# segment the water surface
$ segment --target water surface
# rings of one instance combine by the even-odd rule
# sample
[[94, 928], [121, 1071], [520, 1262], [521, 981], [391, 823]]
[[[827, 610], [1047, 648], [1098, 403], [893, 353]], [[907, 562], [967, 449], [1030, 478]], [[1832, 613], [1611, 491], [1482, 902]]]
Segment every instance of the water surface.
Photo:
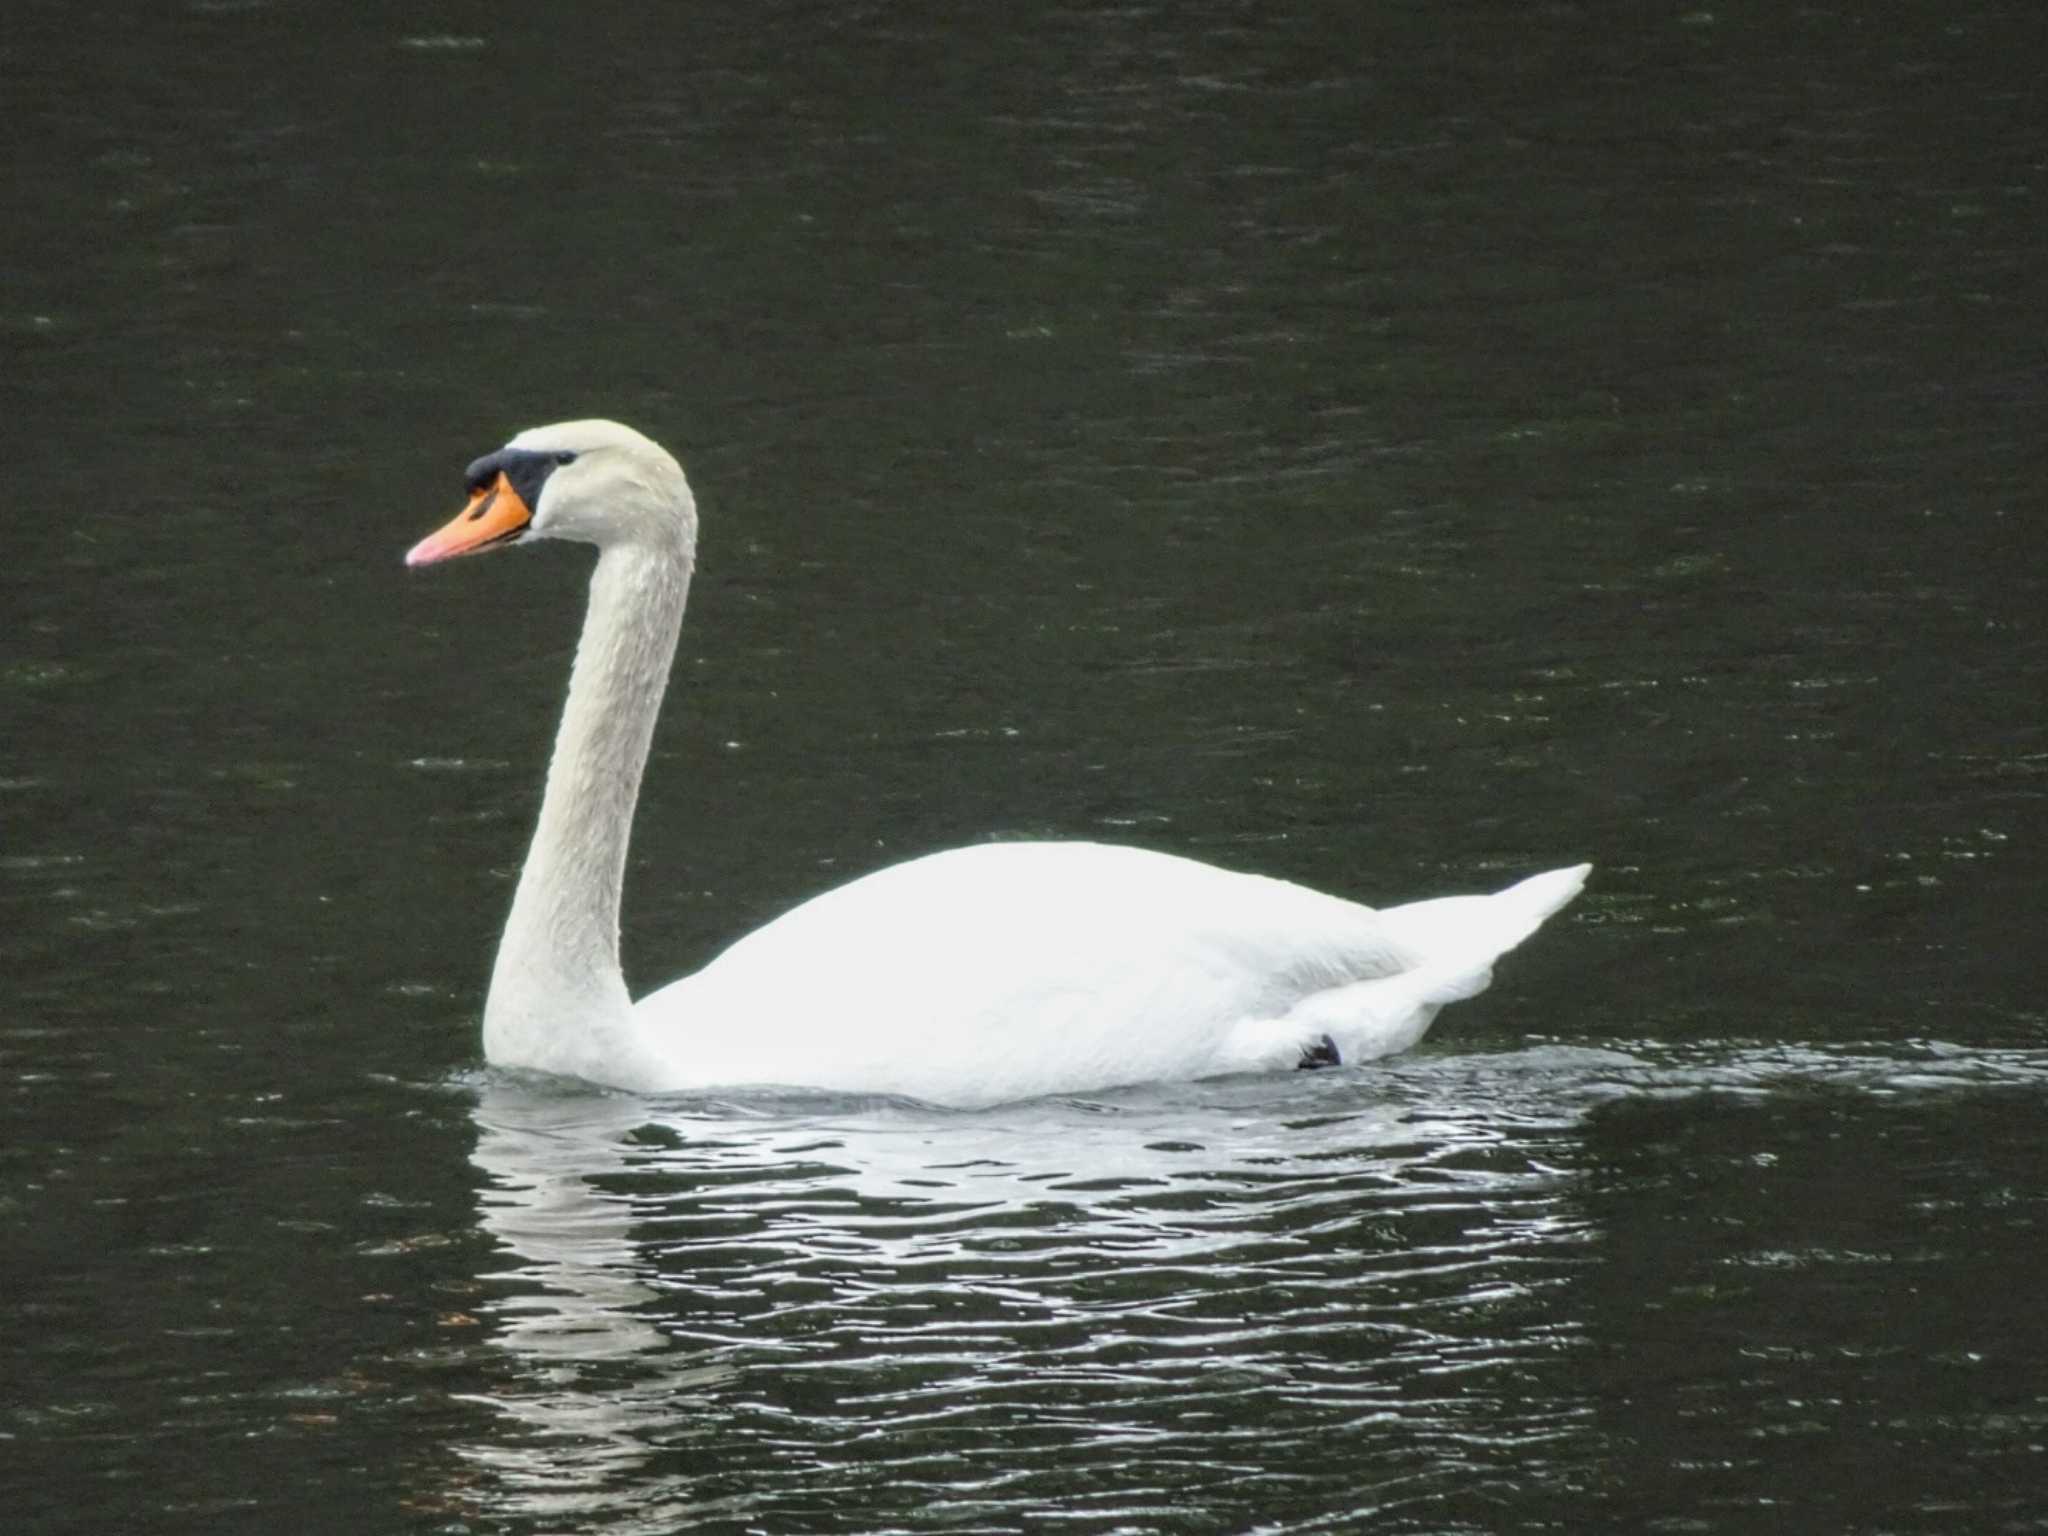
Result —
[[[27, 4], [0, 49], [12, 218], [0, 223], [0, 399], [9, 421], [0, 655], [0, 1277], [0, 1489], [14, 1530], [960, 1531], [2041, 1530], [2048, 1409], [2039, 1378], [2043, 715], [2040, 14], [2032, 7], [1128, 6], [587, 6], [582, 11]], [[585, 571], [560, 549], [409, 575], [397, 557], [454, 508], [462, 465], [521, 426], [594, 411], [630, 420], [679, 450], [700, 493], [706, 552], [636, 835], [624, 940], [635, 986], [660, 983], [806, 894], [884, 861], [995, 835], [1116, 837], [1383, 901], [1475, 888], [1589, 857], [1589, 892], [1411, 1057], [1375, 1069], [1159, 1088], [959, 1116], [890, 1102], [639, 1100], [496, 1077], [478, 1066], [475, 1020], [559, 705]]]

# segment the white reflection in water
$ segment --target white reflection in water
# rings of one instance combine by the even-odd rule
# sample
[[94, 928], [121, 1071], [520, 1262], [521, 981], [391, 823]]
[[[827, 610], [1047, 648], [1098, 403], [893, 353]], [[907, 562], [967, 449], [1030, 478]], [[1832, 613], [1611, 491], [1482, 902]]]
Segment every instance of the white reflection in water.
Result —
[[490, 1081], [484, 1087], [476, 1114], [478, 1138], [472, 1159], [487, 1178], [479, 1196], [479, 1220], [510, 1263], [483, 1276], [499, 1293], [485, 1308], [498, 1344], [518, 1362], [520, 1371], [488, 1399], [515, 1429], [504, 1438], [463, 1448], [491, 1476], [485, 1497], [510, 1512], [556, 1518], [603, 1507], [602, 1489], [634, 1485], [638, 1469], [656, 1447], [693, 1433], [689, 1394], [729, 1374], [722, 1365], [669, 1359], [672, 1347], [647, 1314], [660, 1295], [635, 1230], [632, 1195], [606, 1186], [625, 1167], [633, 1133], [646, 1119], [647, 1105], [625, 1096], [575, 1092], [509, 1081]]
[[1460, 1323], [1557, 1278], [1519, 1271], [1516, 1256], [1577, 1241], [1573, 1217], [1557, 1203], [1558, 1174], [1529, 1150], [1559, 1126], [1555, 1116], [1431, 1102], [1392, 1076], [1303, 1074], [954, 1114], [904, 1104], [761, 1095], [748, 1102], [652, 1101], [493, 1077], [476, 1106], [481, 1221], [504, 1254], [485, 1315], [518, 1368], [491, 1398], [508, 1432], [470, 1450], [495, 1504], [536, 1515], [626, 1518], [631, 1528], [804, 1491], [820, 1497], [882, 1454], [939, 1509], [1030, 1508], [1046, 1497], [1027, 1469], [1064, 1444], [1111, 1465], [1195, 1438], [1233, 1466], [1232, 1438], [1290, 1399], [1317, 1400], [1317, 1415], [1399, 1412], [1396, 1392], [1339, 1356], [1439, 1371], [1528, 1347]]
[[476, 1106], [479, 1219], [502, 1253], [483, 1312], [511, 1368], [491, 1398], [503, 1432], [467, 1449], [491, 1508], [624, 1530], [661, 1530], [711, 1515], [840, 1528], [820, 1513], [885, 1502], [913, 1529], [1064, 1514], [1105, 1528], [1222, 1507], [1387, 1510], [1540, 1478], [1589, 1420], [1568, 1363], [1582, 1331], [1572, 1284], [1593, 1234], [1576, 1192], [1581, 1117], [1614, 1097], [1761, 1092], [1815, 1082], [1880, 1093], [2041, 1079], [2040, 1060], [1927, 1047], [1903, 1053], [1530, 1048], [1500, 1055], [1414, 1057], [1375, 1068], [1137, 1090], [1092, 1101], [1047, 1101], [970, 1114], [812, 1096], [653, 1100], [491, 1077]]

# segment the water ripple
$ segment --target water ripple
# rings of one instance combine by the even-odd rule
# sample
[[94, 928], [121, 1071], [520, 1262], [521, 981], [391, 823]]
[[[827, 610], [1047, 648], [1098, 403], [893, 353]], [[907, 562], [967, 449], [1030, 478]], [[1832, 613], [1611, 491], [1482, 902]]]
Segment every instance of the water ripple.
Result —
[[1614, 1102], [1844, 1090], [1893, 1096], [2044, 1082], [2041, 1054], [1965, 1052], [1932, 1043], [1903, 1049], [1533, 1047], [1505, 1054], [1412, 1057], [1379, 1071], [1195, 1084], [962, 1115], [899, 1102], [788, 1095], [654, 1101], [487, 1078], [476, 1107], [481, 1224], [504, 1256], [482, 1314], [517, 1370], [490, 1397], [507, 1432], [468, 1449], [485, 1507], [635, 1530], [727, 1522], [850, 1530], [886, 1487], [906, 1530], [1182, 1530], [1260, 1518], [1263, 1531], [1325, 1529], [1333, 1499], [1355, 1518], [1366, 1493], [1395, 1528], [1442, 1519], [1447, 1492], [1554, 1482], [1561, 1498], [1597, 1464], [1600, 1429], [1569, 1364], [1587, 1343], [1572, 1287], [1599, 1237], [1585, 1206], [1577, 1133], [1587, 1117]]

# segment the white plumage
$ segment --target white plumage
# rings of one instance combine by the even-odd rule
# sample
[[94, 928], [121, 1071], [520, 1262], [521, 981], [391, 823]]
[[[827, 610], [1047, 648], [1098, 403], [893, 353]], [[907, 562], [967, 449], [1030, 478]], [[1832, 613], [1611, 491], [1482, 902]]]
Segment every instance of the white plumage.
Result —
[[472, 468], [472, 505], [408, 557], [421, 564], [501, 543], [556, 536], [598, 544], [599, 559], [541, 815], [499, 951], [484, 1017], [489, 1060], [646, 1092], [766, 1084], [897, 1095], [960, 1107], [1156, 1080], [1372, 1059], [1415, 1044], [1443, 1005], [1484, 989], [1493, 963], [1581, 890], [1589, 865], [1551, 871], [1492, 895], [1443, 898], [1379, 911], [1297, 885], [1140, 849], [1083, 842], [994, 843], [935, 854], [883, 869], [815, 897], [735, 943], [704, 969], [630, 1003], [618, 964], [618, 906], [630, 823], [685, 603], [695, 553], [696, 507], [679, 465], [654, 443], [614, 422], [578, 422], [532, 430]]

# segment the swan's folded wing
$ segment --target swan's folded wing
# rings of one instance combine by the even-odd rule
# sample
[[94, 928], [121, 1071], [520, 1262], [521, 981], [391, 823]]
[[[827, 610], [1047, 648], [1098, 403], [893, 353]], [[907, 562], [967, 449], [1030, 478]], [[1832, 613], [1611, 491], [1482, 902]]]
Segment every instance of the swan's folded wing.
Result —
[[653, 1027], [676, 1032], [679, 1059], [707, 1081], [893, 1083], [896, 1091], [962, 1102], [1231, 1069], [1218, 1052], [1244, 1019], [1281, 1017], [1316, 991], [1405, 971], [1416, 959], [1363, 907], [1283, 882], [1140, 850], [1082, 843], [1013, 843], [956, 850], [893, 866], [812, 899], [733, 945], [702, 971], [643, 1000], [638, 1011]]

